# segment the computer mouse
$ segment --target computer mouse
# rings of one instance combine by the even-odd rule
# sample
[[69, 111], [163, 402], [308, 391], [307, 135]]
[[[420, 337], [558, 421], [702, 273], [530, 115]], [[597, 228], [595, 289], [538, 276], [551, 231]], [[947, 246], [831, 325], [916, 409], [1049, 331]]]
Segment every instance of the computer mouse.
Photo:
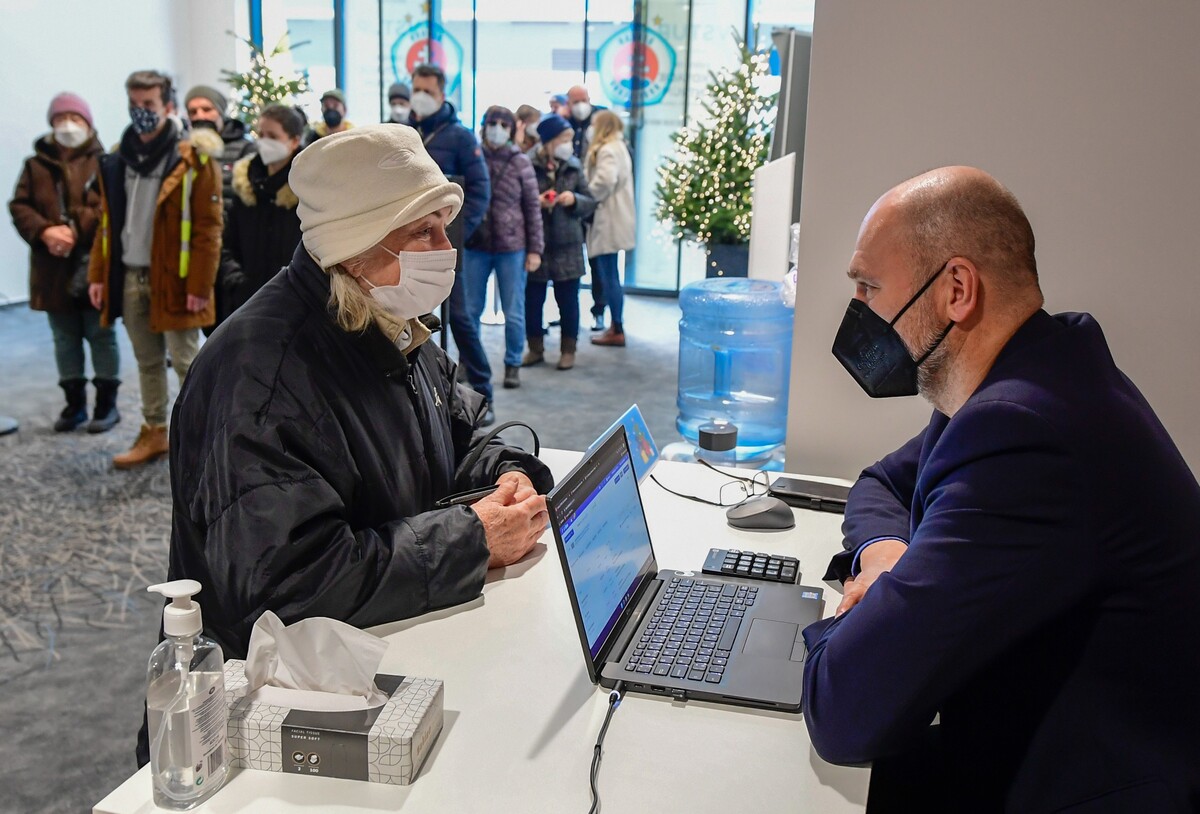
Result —
[[731, 527], [750, 530], [784, 530], [795, 527], [795, 518], [791, 507], [778, 498], [770, 496], [757, 496], [749, 499], [727, 510], [727, 522]]

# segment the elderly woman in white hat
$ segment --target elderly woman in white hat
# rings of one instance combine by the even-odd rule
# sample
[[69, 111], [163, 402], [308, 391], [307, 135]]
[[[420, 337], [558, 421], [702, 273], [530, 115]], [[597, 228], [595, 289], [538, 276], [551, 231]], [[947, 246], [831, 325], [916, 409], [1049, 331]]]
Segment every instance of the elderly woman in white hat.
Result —
[[[289, 180], [299, 200], [302, 240], [290, 264], [217, 330], [198, 356], [176, 404], [171, 441], [171, 475], [174, 506], [169, 578], [195, 578], [206, 587], [205, 627], [232, 657], [245, 656], [251, 625], [268, 608], [288, 622], [311, 616], [330, 616], [362, 627], [403, 618], [478, 596], [488, 568], [517, 562], [533, 547], [547, 521], [544, 493], [553, 485], [549, 471], [535, 456], [475, 434], [485, 408], [482, 397], [455, 384], [455, 365], [429, 336], [440, 326], [430, 314], [450, 294], [456, 261], [444, 230], [462, 206], [462, 190], [447, 181], [411, 127], [368, 125], [319, 140], [296, 157]], [[496, 491], [471, 505], [434, 506], [448, 495], [497, 484]]]

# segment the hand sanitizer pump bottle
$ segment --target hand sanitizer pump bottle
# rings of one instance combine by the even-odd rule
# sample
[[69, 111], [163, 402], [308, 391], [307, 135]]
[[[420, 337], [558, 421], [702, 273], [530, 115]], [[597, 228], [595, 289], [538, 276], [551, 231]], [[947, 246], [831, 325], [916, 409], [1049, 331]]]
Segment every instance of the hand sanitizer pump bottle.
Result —
[[201, 635], [202, 625], [200, 606], [190, 598], [201, 591], [201, 584], [193, 580], [179, 580], [151, 586], [147, 590], [172, 599], [171, 604], [164, 607], [163, 624], [166, 637], [152, 653], [148, 666], [147, 700], [153, 801], [162, 809], [189, 810], [211, 797], [222, 785], [228, 774], [226, 743], [227, 711], [224, 687], [224, 660], [221, 648], [215, 641]]

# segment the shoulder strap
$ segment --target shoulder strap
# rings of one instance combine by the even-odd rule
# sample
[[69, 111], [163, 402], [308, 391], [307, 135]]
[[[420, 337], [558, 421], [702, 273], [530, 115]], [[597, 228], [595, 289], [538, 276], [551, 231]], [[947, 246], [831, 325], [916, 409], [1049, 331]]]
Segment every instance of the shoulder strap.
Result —
[[452, 122], [448, 121], [443, 123], [423, 138], [423, 145], [427, 147], [434, 138]]
[[528, 429], [532, 435], [534, 444], [533, 454], [536, 458], [540, 452], [540, 440], [535, 430], [527, 423], [517, 420], [513, 420], [501, 424], [495, 427], [480, 439], [472, 448], [460, 466], [458, 472], [463, 473], [470, 472], [477, 463], [490, 442], [505, 430], [517, 426], [522, 426]]

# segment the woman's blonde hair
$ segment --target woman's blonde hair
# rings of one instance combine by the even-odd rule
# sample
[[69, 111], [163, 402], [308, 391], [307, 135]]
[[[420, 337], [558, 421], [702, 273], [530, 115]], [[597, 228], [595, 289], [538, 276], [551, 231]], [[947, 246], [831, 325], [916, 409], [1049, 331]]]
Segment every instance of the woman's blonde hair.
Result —
[[330, 276], [330, 295], [328, 304], [339, 327], [348, 332], [365, 332], [373, 322], [393, 341], [405, 327], [405, 323], [399, 320], [381, 307], [373, 298], [363, 291], [352, 271], [360, 274], [368, 262], [370, 255], [376, 251], [376, 246], [325, 270]]
[[603, 146], [611, 142], [623, 139], [624, 133], [624, 126], [619, 116], [610, 110], [602, 110], [595, 113], [592, 119], [592, 124], [594, 131], [586, 156], [586, 163], [589, 168], [594, 168], [599, 151]]

